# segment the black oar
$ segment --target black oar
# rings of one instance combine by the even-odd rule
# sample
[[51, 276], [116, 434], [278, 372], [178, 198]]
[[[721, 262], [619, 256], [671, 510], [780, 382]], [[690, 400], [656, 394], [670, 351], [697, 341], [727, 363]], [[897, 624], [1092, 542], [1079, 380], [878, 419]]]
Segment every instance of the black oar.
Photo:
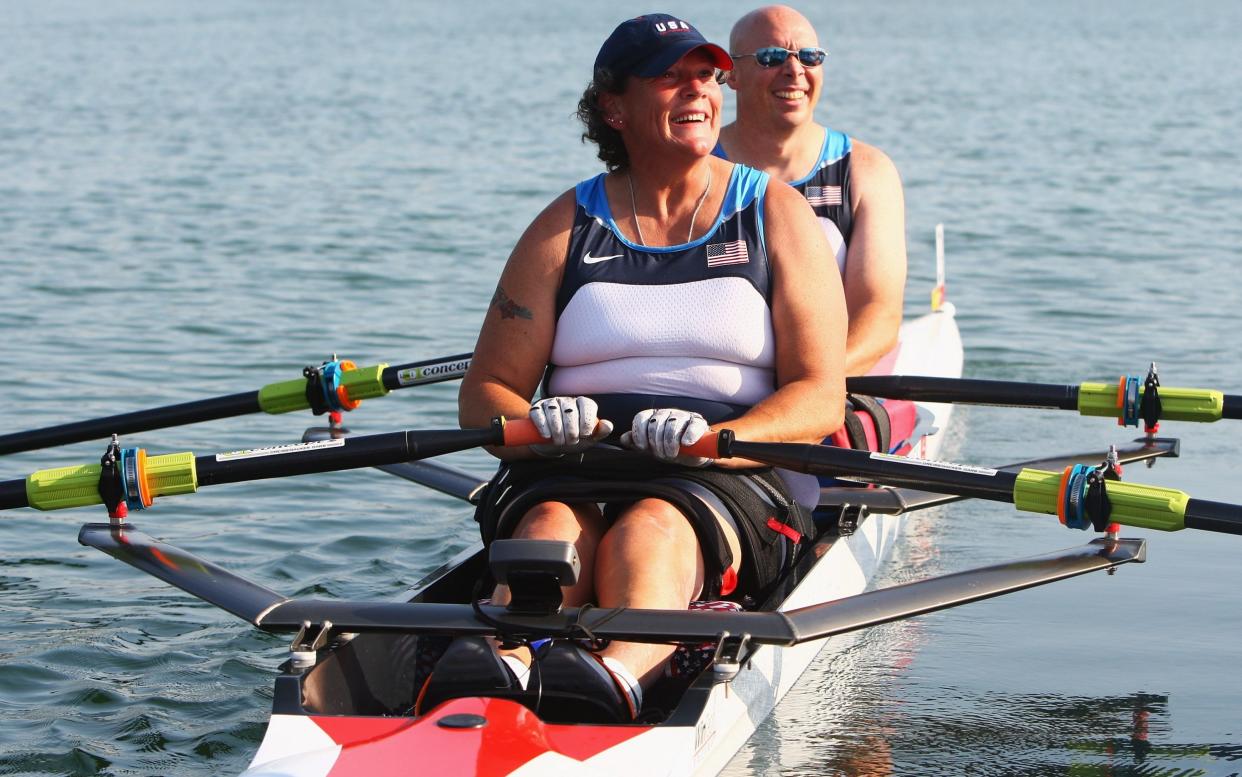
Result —
[[850, 378], [846, 382], [849, 391], [872, 396], [928, 402], [1046, 408], [1078, 411], [1081, 415], [1116, 418], [1134, 427], [1141, 418], [1152, 429], [1159, 420], [1212, 422], [1223, 419], [1242, 419], [1242, 396], [1225, 394], [1217, 390], [1160, 386], [1157, 381], [1150, 382], [1155, 373], [1149, 373], [1149, 378], [1141, 381], [1135, 377], [1123, 376], [1119, 382], [1068, 385], [922, 376], [869, 376]]
[[[377, 469], [409, 481], [420, 484], [470, 503], [477, 504], [488, 482], [466, 472], [435, 461], [404, 461], [398, 463], [378, 466]], [[303, 435], [302, 442], [351, 437], [349, 430], [341, 426], [308, 428]]]
[[270, 384], [257, 390], [10, 434], [0, 435], [0, 455], [128, 434], [262, 412], [277, 414], [313, 408], [317, 413], [333, 410], [349, 410], [365, 399], [383, 396], [393, 390], [461, 378], [470, 365], [470, 353], [394, 366], [382, 364], [356, 369], [351, 362], [335, 360], [312, 370], [300, 378]]
[[[865, 488], [846, 486], [829, 486], [820, 489], [819, 507], [837, 507], [846, 504], [865, 507], [872, 513], [901, 514], [959, 501], [962, 496], [909, 488]], [[455, 497], [475, 505], [488, 482], [462, 470], [434, 461], [418, 461], [379, 466], [382, 471]], [[1112, 452], [1122, 465], [1140, 462], [1154, 463], [1154, 458], [1179, 456], [1179, 441], [1175, 438], [1140, 439], [1109, 452], [1081, 452], [1005, 465], [998, 469], [1016, 472], [1025, 468], [1063, 468], [1077, 464], [1099, 464]], [[350, 436], [350, 432], [342, 427], [316, 427], [305, 430], [303, 442]]]
[[1060, 473], [1029, 469], [1013, 472], [808, 444], [747, 442], [736, 440], [730, 430], [709, 433], [696, 444], [682, 449], [689, 455], [716, 458], [745, 458], [805, 473], [954, 493], [960, 496], [1012, 503], [1020, 510], [1056, 515], [1069, 527], [1103, 529], [1111, 522], [1132, 526], [1169, 531], [1191, 528], [1242, 535], [1242, 506], [1193, 498], [1176, 489], [1108, 480], [1096, 469], [1079, 464]]
[[528, 418], [509, 422], [499, 418], [487, 429], [406, 431], [279, 446], [201, 456], [186, 452], [148, 457], [142, 449], [115, 449], [114, 462], [40, 470], [23, 479], [0, 482], [0, 509], [31, 507], [45, 511], [104, 504], [115, 514], [118, 505], [126, 510], [148, 508], [156, 497], [196, 492], [202, 486], [385, 465], [427, 458], [487, 445], [520, 446], [543, 441]]

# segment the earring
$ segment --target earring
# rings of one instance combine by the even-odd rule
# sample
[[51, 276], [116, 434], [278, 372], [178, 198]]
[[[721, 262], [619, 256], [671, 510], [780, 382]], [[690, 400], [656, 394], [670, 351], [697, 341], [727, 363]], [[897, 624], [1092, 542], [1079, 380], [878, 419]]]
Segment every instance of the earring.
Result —
[[624, 120], [618, 117], [613, 116], [607, 119], [608, 123], [615, 129], [619, 129], [624, 126]]

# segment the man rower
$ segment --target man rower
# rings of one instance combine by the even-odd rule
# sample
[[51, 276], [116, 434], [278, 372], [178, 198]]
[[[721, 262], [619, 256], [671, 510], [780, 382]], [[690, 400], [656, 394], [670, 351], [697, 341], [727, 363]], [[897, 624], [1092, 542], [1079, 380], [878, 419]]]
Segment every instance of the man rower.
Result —
[[814, 111], [823, 88], [825, 52], [811, 23], [799, 12], [786, 6], [765, 6], [743, 16], [732, 29], [729, 47], [736, 65], [725, 81], [737, 94], [736, 120], [723, 128], [715, 154], [766, 172], [792, 185], [807, 197], [827, 234], [843, 279], [849, 319], [847, 342], [846, 375], [866, 375], [896, 344], [901, 319], [906, 269], [904, 206], [901, 182], [894, 164], [882, 150], [815, 122]]

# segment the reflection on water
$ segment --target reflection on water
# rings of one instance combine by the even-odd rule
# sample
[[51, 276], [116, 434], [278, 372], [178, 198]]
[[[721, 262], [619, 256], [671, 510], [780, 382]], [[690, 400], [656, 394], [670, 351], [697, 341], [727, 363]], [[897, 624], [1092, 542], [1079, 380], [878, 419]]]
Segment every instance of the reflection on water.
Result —
[[[977, 605], [878, 627], [834, 639], [725, 772], [729, 777], [811, 775], [878, 777], [884, 775], [1038, 775], [1182, 777], [1242, 775], [1242, 746], [1231, 742], [1203, 743], [1181, 737], [1169, 693], [1089, 694], [998, 691], [1010, 682], [994, 665], [1007, 663], [987, 648], [996, 644], [1012, 658], [1042, 647], [1025, 644], [1013, 622], [992, 613], [1016, 610], [1036, 625], [1049, 615], [1026, 594], [1017, 594], [1027, 604], [1007, 609], [1000, 599], [989, 603], [989, 614], [976, 615]], [[989, 541], [983, 528], [995, 526], [996, 510], [984, 504], [911, 513], [903, 520], [900, 541], [876, 585], [886, 587], [1017, 556], [1012, 542]], [[959, 457], [978, 416], [969, 409], [956, 415], [943, 451], [947, 460]], [[1092, 665], [1087, 656], [1075, 655], [1063, 665], [1065, 678], [1037, 678], [1035, 684], [1055, 688], [1073, 684], [1072, 668]], [[1117, 632], [1133, 640], [1142, 628], [1139, 622], [1128, 622]], [[1188, 716], [1183, 702], [1181, 725], [1195, 731], [1199, 716]], [[1051, 535], [1063, 547], [1088, 538], [1075, 532], [1069, 541], [1062, 535]], [[1074, 643], [1058, 631], [1051, 641], [1069, 648]], [[1096, 656], [1106, 679], [1109, 656]], [[1046, 593], [1075, 583], [1066, 582], [1039, 589]], [[1158, 655], [1160, 640], [1149, 634], [1148, 641]], [[1081, 598], [1074, 588], [1061, 588], [1059, 593]]]
[[[725, 774], [879, 777], [883, 775], [1069, 775], [1076, 777], [1204, 777], [1242, 774], [1242, 745], [1169, 741], [1172, 713], [1167, 695], [1148, 693], [1098, 697], [990, 694], [979, 698], [954, 697], [910, 704], [870, 693], [856, 678], [854, 682], [816, 682], [814, 687], [792, 693], [772, 725], [760, 731], [747, 749], [746, 758], [739, 758]], [[848, 650], [857, 659], [870, 647], [880, 647], [871, 640], [860, 640]], [[823, 672], [858, 670], [847, 659], [845, 667], [822, 667]], [[844, 702], [835, 715], [822, 712]], [[845, 699], [834, 692], [848, 688], [851, 694]]]

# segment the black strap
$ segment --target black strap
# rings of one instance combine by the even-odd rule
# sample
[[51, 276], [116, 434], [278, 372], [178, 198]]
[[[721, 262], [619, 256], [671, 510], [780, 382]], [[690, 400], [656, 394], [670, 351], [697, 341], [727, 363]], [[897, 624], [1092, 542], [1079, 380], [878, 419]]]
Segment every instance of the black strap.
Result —
[[323, 387], [323, 367], [308, 366], [303, 368], [303, 374], [306, 379], [304, 395], [314, 416], [322, 415], [330, 410], [325, 397]]
[[847, 394], [847, 400], [852, 407], [847, 407], [846, 416], [846, 427], [852, 448], [863, 450], [870, 450], [862, 423], [854, 414], [860, 410], [871, 417], [876, 434], [878, 452], [888, 453], [891, 445], [891, 421], [887, 411], [880, 402], [869, 396], [857, 394]]
[[98, 485], [98, 490], [102, 501], [107, 509], [110, 516], [116, 516], [119, 505], [124, 501], [125, 494], [119, 467], [120, 451], [118, 443], [114, 437], [101, 459], [101, 470]]
[[693, 468], [664, 464], [628, 451], [595, 448], [585, 454], [549, 461], [521, 461], [504, 465], [489, 485], [475, 513], [485, 544], [506, 536], [525, 512], [542, 501], [631, 502], [643, 496], [658, 497], [678, 507], [694, 528], [707, 566], [704, 597], [718, 596], [722, 574], [734, 562], [712, 508], [687, 489], [684, 482], [702, 486], [720, 500], [737, 525], [746, 563], [741, 564], [738, 593], [761, 599], [780, 576], [788, 556], [784, 551], [785, 534], [767, 525], [772, 518], [796, 530], [801, 537], [813, 537], [814, 527], [810, 513], [786, 496], [783, 481], [768, 468], [742, 471]]
[[1163, 410], [1162, 402], [1159, 396], [1159, 390], [1160, 382], [1153, 366], [1146, 378], [1140, 405], [1139, 414], [1145, 425], [1145, 430], [1151, 433], [1155, 433]]
[[844, 417], [844, 426], [850, 447], [855, 450], [869, 450], [869, 444], [866, 437], [865, 429], [861, 420], [853, 408], [847, 406]]

